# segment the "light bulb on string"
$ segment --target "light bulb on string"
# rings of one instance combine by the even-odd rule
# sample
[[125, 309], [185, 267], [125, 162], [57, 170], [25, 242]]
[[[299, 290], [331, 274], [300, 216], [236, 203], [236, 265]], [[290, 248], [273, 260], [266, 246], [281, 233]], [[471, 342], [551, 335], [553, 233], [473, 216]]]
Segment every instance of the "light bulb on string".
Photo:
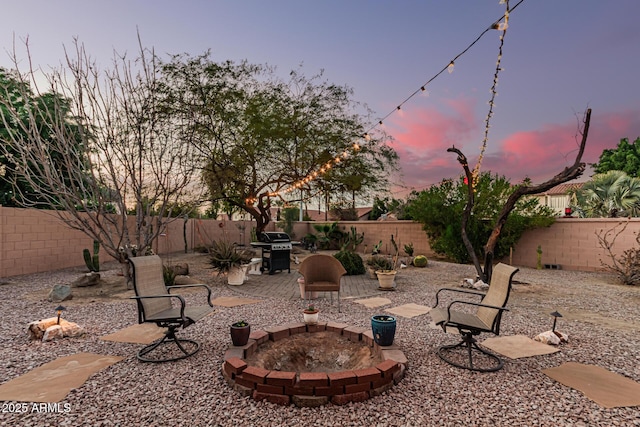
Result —
[[447, 70], [449, 74], [453, 73], [454, 69], [454, 61], [451, 61], [447, 68]]

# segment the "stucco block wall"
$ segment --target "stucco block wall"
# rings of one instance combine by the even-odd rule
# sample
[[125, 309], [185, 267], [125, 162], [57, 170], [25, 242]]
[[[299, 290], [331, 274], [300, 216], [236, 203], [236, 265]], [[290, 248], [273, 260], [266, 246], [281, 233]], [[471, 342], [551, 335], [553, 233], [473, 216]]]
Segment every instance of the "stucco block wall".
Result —
[[[93, 241], [82, 233], [78, 231], [72, 230], [56, 217], [41, 210], [8, 208], [0, 207], [0, 277], [39, 272], [76, 266], [84, 264], [82, 253], [82, 248], [92, 248]], [[101, 258], [107, 255], [101, 253]]]
[[[85, 265], [81, 251], [85, 248], [92, 249], [93, 241], [81, 232], [71, 229], [56, 217], [43, 210], [8, 208], [0, 206], [0, 278]], [[602, 270], [601, 259], [608, 263], [608, 257], [598, 243], [597, 232], [602, 233], [615, 227], [619, 230], [627, 219], [584, 219], [560, 218], [551, 227], [527, 231], [514, 249], [511, 259], [504, 260], [518, 266], [535, 268], [537, 263], [537, 249], [540, 244], [542, 251], [542, 263], [557, 265], [563, 269], [591, 271]], [[230, 241], [248, 246], [251, 240], [251, 230], [255, 223], [248, 221], [225, 221], [206, 219], [189, 219], [186, 224], [182, 218], [169, 224], [165, 233], [153, 243], [155, 253], [166, 254], [185, 251], [185, 233], [188, 250], [209, 245], [211, 241], [225, 238]], [[400, 252], [404, 256], [404, 244], [413, 243], [415, 255], [423, 254], [430, 258], [434, 255], [421, 224], [410, 221], [349, 221], [339, 223], [340, 228], [348, 232], [353, 225], [359, 233], [364, 233], [364, 242], [357, 248], [361, 252], [369, 252], [376, 243], [383, 240], [382, 253], [391, 253], [390, 235], [397, 236]], [[630, 219], [624, 233], [618, 235], [614, 248], [616, 255], [637, 246], [635, 239], [640, 229], [640, 218]], [[300, 240], [308, 233], [316, 233], [312, 225], [320, 222], [295, 222], [293, 240]], [[113, 261], [102, 248], [100, 254], [101, 262]], [[136, 218], [129, 218], [129, 226], [133, 227]], [[275, 224], [270, 223], [266, 229], [275, 230]]]
[[621, 230], [625, 223], [629, 221], [624, 233], [619, 234], [615, 241], [615, 253], [619, 255], [625, 251], [637, 246], [635, 239], [637, 234], [640, 230], [640, 218], [626, 219], [594, 219], [560, 218], [550, 227], [527, 231], [514, 249], [512, 260], [514, 265], [536, 268], [537, 264], [537, 247], [541, 247], [542, 253], [541, 260], [542, 264], [551, 264], [556, 265], [563, 269], [589, 271], [603, 270], [602, 261], [610, 264], [610, 259], [599, 243], [597, 233], [603, 234], [610, 230]]

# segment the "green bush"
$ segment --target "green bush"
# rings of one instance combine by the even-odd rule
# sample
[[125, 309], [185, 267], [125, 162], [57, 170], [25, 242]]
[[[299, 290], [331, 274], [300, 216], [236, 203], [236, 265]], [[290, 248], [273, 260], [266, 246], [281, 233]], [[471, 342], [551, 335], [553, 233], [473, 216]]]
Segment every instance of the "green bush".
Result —
[[417, 267], [426, 267], [428, 263], [426, 256], [422, 255], [417, 255], [413, 260], [413, 265]]
[[354, 252], [346, 251], [340, 251], [333, 256], [339, 260], [347, 272], [346, 275], [357, 275], [365, 273], [365, 269], [363, 261], [359, 254]]
[[[471, 259], [463, 242], [461, 230], [462, 218], [468, 195], [468, 186], [460, 180], [444, 180], [440, 183], [420, 192], [413, 192], [407, 203], [407, 211], [414, 220], [421, 222], [428, 237], [431, 250], [458, 263], [468, 263]], [[493, 175], [489, 172], [482, 172], [475, 187], [475, 203], [466, 228], [467, 234], [478, 257], [484, 258], [483, 248], [492, 232], [497, 218], [508, 197], [515, 189], [504, 176]], [[525, 231], [533, 228], [550, 226], [554, 221], [553, 211], [549, 207], [539, 205], [537, 198], [521, 198], [507, 218], [494, 251], [494, 259], [500, 259], [509, 255], [510, 248], [515, 245]]]

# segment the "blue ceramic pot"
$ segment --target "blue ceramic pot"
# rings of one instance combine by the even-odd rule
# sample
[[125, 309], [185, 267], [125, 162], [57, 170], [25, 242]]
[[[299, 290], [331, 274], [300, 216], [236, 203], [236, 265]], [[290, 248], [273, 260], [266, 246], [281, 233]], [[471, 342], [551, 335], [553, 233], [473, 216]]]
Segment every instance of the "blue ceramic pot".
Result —
[[392, 345], [394, 339], [396, 327], [396, 319], [394, 316], [386, 315], [374, 315], [371, 319], [372, 330], [375, 343], [381, 346], [388, 346]]

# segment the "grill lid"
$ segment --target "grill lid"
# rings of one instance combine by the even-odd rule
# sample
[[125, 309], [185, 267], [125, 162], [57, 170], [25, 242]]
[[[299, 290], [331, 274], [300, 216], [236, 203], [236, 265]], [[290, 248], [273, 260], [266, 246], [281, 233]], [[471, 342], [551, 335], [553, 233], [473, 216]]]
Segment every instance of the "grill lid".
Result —
[[283, 232], [264, 232], [259, 236], [261, 236], [260, 241], [269, 243], [282, 242], [291, 242], [291, 240], [288, 234]]

